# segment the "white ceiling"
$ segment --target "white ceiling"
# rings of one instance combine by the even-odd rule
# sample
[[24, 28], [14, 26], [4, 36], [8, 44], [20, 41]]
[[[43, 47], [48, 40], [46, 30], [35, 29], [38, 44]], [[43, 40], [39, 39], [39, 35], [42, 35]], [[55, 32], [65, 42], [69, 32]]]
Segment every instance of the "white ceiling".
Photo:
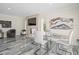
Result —
[[45, 13], [56, 10], [63, 8], [67, 8], [70, 7], [68, 8], [73, 7], [79, 7], [79, 4], [75, 4], [71, 3], [73, 4], [67, 3], [0, 3], [0, 14], [4, 14], [18, 16], [27, 16], [39, 13]]

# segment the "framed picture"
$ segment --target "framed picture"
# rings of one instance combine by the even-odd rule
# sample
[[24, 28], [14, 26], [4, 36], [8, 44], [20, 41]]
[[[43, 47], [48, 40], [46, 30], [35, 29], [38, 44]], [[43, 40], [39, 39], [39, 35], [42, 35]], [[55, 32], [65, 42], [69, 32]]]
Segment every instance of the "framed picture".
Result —
[[64, 30], [68, 30], [73, 28], [73, 19], [71, 18], [66, 18], [56, 17], [58, 18], [53, 18], [50, 22], [50, 28], [53, 29], [57, 29]]
[[32, 18], [29, 18], [28, 21], [28, 25], [31, 26], [36, 26], [36, 17]]

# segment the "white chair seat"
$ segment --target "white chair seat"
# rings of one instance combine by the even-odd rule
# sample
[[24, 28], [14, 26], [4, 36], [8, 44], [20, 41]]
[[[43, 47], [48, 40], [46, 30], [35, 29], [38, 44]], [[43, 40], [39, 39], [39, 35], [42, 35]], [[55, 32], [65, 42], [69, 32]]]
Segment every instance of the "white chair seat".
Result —
[[45, 44], [46, 42], [47, 41], [43, 39], [44, 37], [44, 32], [40, 31], [36, 31], [34, 36], [35, 40], [35, 42], [39, 43], [40, 44]]
[[43, 45], [47, 43], [47, 41], [45, 39], [41, 44]]

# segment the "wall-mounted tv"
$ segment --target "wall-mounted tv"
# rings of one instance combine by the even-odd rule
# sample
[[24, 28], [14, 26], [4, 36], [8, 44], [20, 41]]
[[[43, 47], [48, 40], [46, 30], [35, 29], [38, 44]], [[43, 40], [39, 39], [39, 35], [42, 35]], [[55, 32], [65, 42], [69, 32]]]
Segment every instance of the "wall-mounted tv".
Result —
[[32, 18], [29, 18], [28, 21], [28, 26], [35, 26], [36, 24], [36, 17]]
[[0, 24], [2, 25], [2, 28], [11, 28], [11, 21], [6, 21], [0, 20]]

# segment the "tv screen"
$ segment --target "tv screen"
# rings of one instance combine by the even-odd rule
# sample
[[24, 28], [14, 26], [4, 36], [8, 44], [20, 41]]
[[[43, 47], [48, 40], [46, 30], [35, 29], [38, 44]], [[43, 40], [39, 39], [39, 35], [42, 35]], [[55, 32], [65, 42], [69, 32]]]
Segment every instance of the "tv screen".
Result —
[[31, 26], [35, 26], [36, 24], [36, 18], [29, 18], [28, 21], [28, 25]]
[[0, 20], [0, 24], [2, 25], [2, 28], [11, 28], [11, 21], [4, 21]]

